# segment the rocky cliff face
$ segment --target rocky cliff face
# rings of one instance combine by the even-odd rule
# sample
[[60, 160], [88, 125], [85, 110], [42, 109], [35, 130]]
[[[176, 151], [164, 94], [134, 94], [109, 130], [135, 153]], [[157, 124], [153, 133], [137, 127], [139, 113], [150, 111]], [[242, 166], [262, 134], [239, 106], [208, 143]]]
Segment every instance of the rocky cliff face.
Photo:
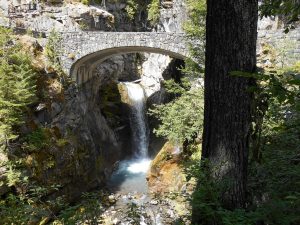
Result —
[[[68, 201], [80, 196], [82, 192], [104, 185], [106, 179], [113, 169], [115, 163], [123, 157], [131, 153], [127, 151], [128, 135], [128, 117], [125, 104], [122, 103], [117, 84], [118, 80], [134, 80], [138, 78], [137, 62], [139, 57], [135, 54], [124, 56], [117, 56], [99, 65], [96, 70], [98, 74], [90, 81], [79, 87], [73, 82], [58, 75], [51, 69], [47, 68], [46, 58], [38, 39], [25, 35], [18, 38], [29, 51], [36, 53], [33, 63], [40, 75], [37, 82], [39, 101], [32, 106], [32, 110], [29, 114], [23, 127], [21, 136], [25, 137], [25, 143], [21, 143], [26, 152], [11, 150], [9, 157], [13, 158], [17, 157], [24, 158], [25, 165], [28, 176], [40, 184], [48, 186], [59, 185], [59, 194], [65, 196]], [[1, 186], [0, 195], [10, 190], [5, 186]], [[3, 176], [4, 168], [0, 167], [0, 181], [5, 180]], [[57, 195], [57, 192], [50, 192], [47, 196]]]
[[[76, 196], [80, 193], [104, 184], [106, 179], [111, 173], [116, 162], [126, 156], [130, 154], [130, 143], [127, 141], [130, 139], [128, 111], [127, 105], [121, 101], [121, 97], [117, 84], [118, 81], [125, 81], [136, 80], [138, 76], [136, 65], [136, 54], [126, 56], [117, 56], [108, 60], [97, 67], [95, 71], [96, 75], [88, 82], [78, 88], [72, 84], [68, 87], [64, 93], [64, 97], [65, 101], [60, 103], [56, 102], [52, 104], [51, 114], [53, 115], [49, 122], [51, 129], [57, 130], [61, 139], [66, 139], [68, 144], [63, 146], [61, 154], [57, 153], [55, 172], [50, 176], [55, 176], [60, 182], [63, 181], [63, 187], [68, 195]], [[77, 188], [72, 189], [75, 183]], [[65, 173], [60, 174], [63, 170]]]
[[187, 19], [187, 11], [186, 2], [183, 0], [166, 0], [161, 2], [160, 17], [159, 22], [157, 28], [158, 31], [163, 32], [183, 32], [183, 27], [184, 23]]
[[[164, 91], [162, 88], [161, 84], [164, 79], [169, 79], [172, 77], [165, 75], [170, 74], [170, 69], [167, 73], [167, 69], [173, 59], [168, 56], [151, 53], [146, 55], [147, 61], [146, 59], [142, 65], [142, 79], [141, 83], [145, 88], [147, 97], [153, 99], [153, 101], [150, 100], [149, 103], [154, 102], [152, 103], [159, 104], [164, 102]], [[171, 1], [162, 1], [161, 6], [160, 13], [160, 17], [158, 23], [155, 28], [156, 31], [161, 32], [183, 32], [183, 25], [187, 18], [187, 13], [186, 8], [185, 1], [181, 0], [175, 0]], [[164, 71], [166, 72], [164, 77], [163, 75]]]
[[80, 3], [74, 4], [56, 4], [32, 3], [32, 1], [11, 2], [2, 0], [0, 10], [1, 14], [0, 19], [0, 24], [5, 26], [22, 28], [34, 31], [45, 32], [51, 31], [53, 28], [57, 31], [78, 31], [87, 29], [94, 30], [111, 30], [114, 20], [114, 16], [106, 11], [98, 7], [84, 5]]
[[[128, 130], [129, 123], [126, 104], [122, 103], [117, 85], [118, 81], [132, 81], [142, 78], [142, 83], [145, 87], [151, 103], [159, 103], [164, 101], [164, 94], [160, 85], [162, 80], [171, 77], [170, 73], [163, 74], [171, 60], [168, 56], [155, 55], [131, 54], [116, 56], [97, 66], [92, 80], [79, 87], [57, 75], [53, 70], [49, 70], [43, 50], [46, 40], [33, 38], [29, 36], [20, 36], [20, 41], [34, 52], [36, 52], [36, 57], [33, 63], [40, 74], [38, 83], [40, 99], [38, 103], [32, 107], [32, 113], [28, 116], [26, 125], [22, 128], [24, 135], [38, 134], [45, 137], [45, 144], [38, 149], [32, 149], [24, 157], [23, 153], [12, 152], [10, 157], [20, 154], [25, 158], [27, 170], [31, 178], [44, 185], [59, 184], [59, 194], [64, 194], [67, 199], [71, 200], [77, 197], [83, 192], [104, 184], [107, 177], [113, 168], [114, 163], [130, 153], [128, 143], [129, 135]], [[108, 1], [107, 11], [102, 8], [91, 6], [85, 6], [81, 4], [49, 5], [44, 4], [32, 5], [26, 1], [14, 1], [10, 4], [6, 1], [1, 1], [1, 25], [47, 32], [53, 28], [59, 31], [98, 30], [110, 30], [115, 19], [120, 22], [124, 16], [124, 3], [113, 4]], [[129, 21], [123, 24], [119, 24], [114, 27], [120, 31], [126, 31], [145, 30], [146, 16], [143, 6], [136, 15], [133, 25], [129, 25]], [[171, 18], [163, 20], [173, 21], [169, 23], [164, 22], [164, 30], [172, 31], [176, 29], [175, 13], [171, 14]], [[8, 191], [7, 187], [2, 187], [1, 194]], [[165, 12], [174, 9], [165, 7]], [[58, 194], [54, 192], [49, 196]]]

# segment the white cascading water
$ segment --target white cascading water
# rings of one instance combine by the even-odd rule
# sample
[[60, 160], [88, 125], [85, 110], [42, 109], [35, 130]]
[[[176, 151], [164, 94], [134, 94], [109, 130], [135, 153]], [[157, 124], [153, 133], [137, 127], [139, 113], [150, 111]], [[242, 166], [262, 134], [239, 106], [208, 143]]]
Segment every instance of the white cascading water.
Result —
[[140, 159], [147, 158], [148, 154], [148, 147], [149, 143], [148, 132], [147, 122], [145, 112], [145, 100], [146, 102], [144, 90], [140, 84], [125, 82], [125, 87], [126, 85], [128, 97], [131, 104], [130, 122], [132, 134], [132, 139], [135, 156]]
[[134, 150], [134, 157], [120, 162], [118, 170], [113, 173], [111, 177], [110, 184], [115, 187], [117, 186], [119, 191], [127, 193], [136, 191], [140, 193], [146, 193], [148, 189], [146, 179], [146, 174], [149, 168], [151, 161], [148, 157], [149, 133], [147, 124], [146, 109], [145, 105], [146, 101], [144, 90], [142, 86], [138, 84], [130, 82], [121, 83], [126, 87], [128, 100], [127, 104], [130, 104], [130, 122], [132, 137], [132, 146]]

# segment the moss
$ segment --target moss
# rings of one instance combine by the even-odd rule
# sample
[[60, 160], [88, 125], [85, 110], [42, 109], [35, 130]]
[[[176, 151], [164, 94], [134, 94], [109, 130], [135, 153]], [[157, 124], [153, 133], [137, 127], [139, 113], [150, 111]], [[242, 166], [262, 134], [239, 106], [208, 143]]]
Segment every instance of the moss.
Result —
[[121, 115], [121, 109], [120, 111], [121, 103], [121, 97], [119, 92], [117, 83], [113, 82], [111, 82], [101, 89], [99, 93], [100, 101], [100, 108], [102, 113], [108, 121], [112, 127], [116, 127], [119, 126]]
[[31, 168], [32, 174], [35, 178], [40, 179], [40, 180], [43, 179], [43, 175], [45, 171], [52, 168], [56, 166], [56, 162], [54, 156], [45, 151], [38, 151], [40, 152], [36, 152], [31, 155], [27, 157], [26, 162], [27, 166]]
[[81, 3], [85, 5], [89, 5], [90, 4], [90, 0], [81, 0]]
[[162, 149], [151, 163], [150, 171], [147, 177], [149, 187], [152, 192], [160, 195], [164, 195], [169, 192], [179, 192], [182, 188], [185, 183], [186, 185], [186, 176], [183, 168], [181, 164], [182, 158], [181, 154], [173, 154], [174, 147], [171, 143], [167, 142]]
[[104, 106], [105, 105], [109, 102], [112, 103], [120, 103], [120, 101], [121, 101], [119, 92], [117, 83], [113, 82], [110, 83], [105, 86], [105, 87], [100, 90], [100, 98], [102, 101]]
[[118, 87], [118, 90], [120, 94], [121, 98], [121, 102], [123, 102], [129, 104], [129, 101], [127, 91], [125, 85], [124, 85], [121, 83], [119, 83], [117, 87]]
[[45, 128], [37, 128], [37, 129], [26, 136], [25, 139], [26, 143], [23, 146], [23, 148], [32, 152], [40, 151], [48, 147], [50, 143], [50, 138], [51, 138], [50, 134], [49, 129]]
[[98, 171], [103, 169], [104, 167], [104, 159], [102, 155], [98, 155], [100, 156], [97, 156], [96, 161], [96, 170]]
[[56, 138], [61, 138], [62, 136], [60, 130], [57, 126], [54, 126], [52, 129], [52, 133], [54, 134]]
[[61, 148], [62, 148], [69, 144], [69, 141], [68, 140], [64, 138], [61, 138], [56, 141], [56, 145]]
[[172, 159], [172, 154], [174, 147], [170, 142], [167, 142], [160, 151], [154, 159], [151, 164], [150, 171], [151, 175], [157, 176], [161, 168], [168, 160]]

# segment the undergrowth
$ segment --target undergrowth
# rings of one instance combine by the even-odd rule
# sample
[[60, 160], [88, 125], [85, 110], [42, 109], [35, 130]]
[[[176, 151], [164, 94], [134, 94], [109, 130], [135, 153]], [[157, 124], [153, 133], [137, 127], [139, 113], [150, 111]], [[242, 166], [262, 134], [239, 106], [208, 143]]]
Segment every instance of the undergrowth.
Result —
[[[194, 215], [201, 219], [204, 224], [221, 224], [228, 225], [232, 224], [247, 225], [257, 224], [292, 225], [300, 223], [300, 194], [299, 190], [300, 178], [300, 105], [299, 101], [300, 95], [300, 81], [297, 74], [300, 73], [298, 62], [294, 67], [263, 73], [265, 74], [242, 74], [238, 72], [241, 76], [252, 76], [256, 78], [258, 82], [258, 87], [253, 88], [256, 98], [255, 110], [256, 110], [255, 126], [259, 127], [260, 132], [254, 132], [253, 136], [257, 136], [252, 141], [251, 156], [249, 160], [248, 189], [248, 197], [246, 209], [228, 210], [222, 207], [221, 197], [225, 183], [213, 178], [208, 172], [209, 162], [204, 162], [193, 164], [189, 169], [191, 174], [198, 179], [198, 186], [193, 195], [193, 211]], [[257, 121], [258, 116], [262, 117]]]

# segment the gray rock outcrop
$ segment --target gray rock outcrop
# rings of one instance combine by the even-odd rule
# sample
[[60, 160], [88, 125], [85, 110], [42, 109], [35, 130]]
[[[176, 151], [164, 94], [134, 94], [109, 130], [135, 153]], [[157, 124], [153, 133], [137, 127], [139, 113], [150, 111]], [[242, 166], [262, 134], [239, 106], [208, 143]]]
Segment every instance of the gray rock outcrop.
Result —
[[0, 16], [0, 25], [26, 29], [42, 32], [47, 32], [53, 29], [60, 32], [88, 30], [111, 30], [114, 22], [114, 16], [105, 10], [95, 6], [87, 6], [80, 3], [72, 4], [66, 4], [62, 7], [60, 4], [56, 5], [49, 5], [41, 3], [37, 3], [33, 8], [32, 1], [22, 1], [20, 2], [16, 1], [10, 2], [1, 0], [0, 12], [3, 16]]

